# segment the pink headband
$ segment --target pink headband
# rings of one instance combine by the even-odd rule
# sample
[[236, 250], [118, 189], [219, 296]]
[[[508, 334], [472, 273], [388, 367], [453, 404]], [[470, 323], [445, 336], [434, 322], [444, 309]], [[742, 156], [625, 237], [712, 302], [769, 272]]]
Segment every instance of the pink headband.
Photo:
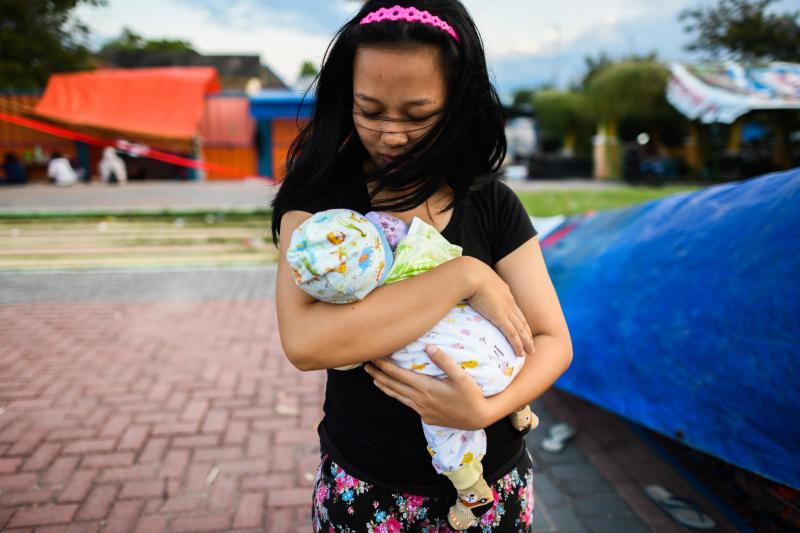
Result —
[[437, 16], [430, 14], [427, 10], [421, 11], [414, 7], [405, 8], [399, 5], [396, 5], [390, 8], [381, 8], [370, 13], [360, 21], [361, 25], [384, 21], [398, 21], [417, 22], [436, 27], [450, 34], [456, 41], [460, 43], [460, 39], [454, 29], [446, 22], [442, 20]]

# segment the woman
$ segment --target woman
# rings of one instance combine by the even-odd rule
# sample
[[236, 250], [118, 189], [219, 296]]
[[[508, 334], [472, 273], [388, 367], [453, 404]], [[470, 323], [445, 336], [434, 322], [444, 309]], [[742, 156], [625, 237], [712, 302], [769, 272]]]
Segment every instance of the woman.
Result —
[[[323, 422], [319, 425], [322, 459], [314, 493], [313, 518], [316, 531], [439, 531], [448, 526], [446, 516], [453, 497], [453, 487], [433, 470], [419, 422], [464, 429], [486, 428], [488, 442], [483, 474], [495, 493], [495, 506], [479, 520], [485, 531], [517, 531], [529, 529], [533, 504], [532, 465], [521, 438], [505, 417], [544, 393], [568, 367], [572, 356], [569, 334], [530, 221], [517, 197], [495, 177], [506, 150], [501, 106], [489, 79], [480, 36], [465, 8], [456, 0], [419, 0], [412, 6], [397, 6], [391, 1], [370, 1], [335, 35], [318, 77], [314, 116], [292, 145], [287, 165], [287, 176], [273, 203], [273, 238], [281, 235], [276, 294], [281, 342], [288, 359], [300, 370], [329, 369], [367, 361], [364, 370], [328, 373]], [[449, 242], [461, 246], [465, 254], [422, 275], [377, 289], [359, 303], [338, 306], [315, 301], [295, 285], [285, 259], [290, 233], [315, 212], [333, 208], [386, 211], [408, 223], [416, 216], [435, 227]], [[449, 375], [445, 381], [403, 370], [379, 358], [400, 349], [426, 332], [455, 305], [464, 300], [499, 327], [516, 351], [528, 358], [516, 380], [503, 393], [484, 399], [478, 386], [438, 347], [427, 348], [432, 360]]]

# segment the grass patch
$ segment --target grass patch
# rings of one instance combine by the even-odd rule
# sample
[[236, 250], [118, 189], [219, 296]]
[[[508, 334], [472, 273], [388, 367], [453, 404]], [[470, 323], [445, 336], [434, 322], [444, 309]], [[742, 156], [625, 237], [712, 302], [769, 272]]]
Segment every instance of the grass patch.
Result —
[[[0, 215], [0, 245], [6, 244], [9, 249], [25, 249], [25, 253], [0, 257], [0, 270], [21, 269], [72, 268], [77, 269], [130, 267], [141, 268], [183, 266], [214, 266], [261, 265], [275, 263], [278, 253], [270, 238], [270, 214], [268, 210], [244, 212], [196, 210], [149, 213], [88, 213], [37, 215]], [[588, 211], [626, 207], [679, 192], [697, 190], [698, 186], [686, 185], [659, 188], [649, 187], [625, 187], [594, 190], [564, 190], [518, 191], [519, 195], [528, 213], [534, 216], [569, 215]], [[135, 246], [165, 247], [161, 250], [136, 251]], [[102, 249], [109, 246], [131, 250], [107, 252]], [[217, 251], [199, 248], [203, 246], [219, 246], [224, 248]]]
[[659, 188], [653, 187], [625, 187], [612, 189], [590, 190], [543, 191], [539, 192], [521, 191], [517, 192], [528, 213], [533, 216], [569, 215], [580, 214], [590, 210], [600, 210], [621, 208], [664, 197], [675, 193], [691, 191], [700, 188], [696, 186], [672, 186]]
[[[217, 228], [250, 230], [269, 240], [271, 210], [265, 209], [244, 211], [176, 210], [172, 211], [116, 213], [100, 212], [69, 213], [65, 212], [35, 213], [0, 213], [0, 233], [18, 227], [23, 233], [30, 228], [59, 230], [72, 229], [93, 232], [99, 223], [106, 222], [109, 228], [139, 231], [146, 234], [161, 229], [208, 229]], [[590, 190], [581, 189], [573, 190], [519, 191], [517, 193], [529, 214], [536, 216], [569, 215], [583, 213], [590, 210], [600, 210], [626, 207], [680, 192], [695, 190], [700, 186], [685, 185], [661, 187], [623, 187], [610, 189]], [[228, 243], [228, 237], [216, 235], [207, 242]], [[180, 236], [174, 244], [180, 244]]]

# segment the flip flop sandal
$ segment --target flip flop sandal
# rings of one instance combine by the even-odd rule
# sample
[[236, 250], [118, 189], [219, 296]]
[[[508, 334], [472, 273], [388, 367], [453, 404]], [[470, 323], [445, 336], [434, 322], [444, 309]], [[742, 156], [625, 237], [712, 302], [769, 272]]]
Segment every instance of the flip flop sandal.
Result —
[[563, 450], [567, 442], [575, 436], [577, 432], [573, 426], [567, 423], [559, 423], [550, 427], [546, 437], [541, 443], [541, 449], [550, 453], [559, 453]]
[[645, 494], [661, 509], [673, 519], [680, 524], [688, 528], [698, 530], [711, 530], [716, 528], [716, 524], [712, 518], [700, 511], [696, 504], [692, 501], [678, 498], [663, 487], [658, 485], [650, 485], [644, 488]]

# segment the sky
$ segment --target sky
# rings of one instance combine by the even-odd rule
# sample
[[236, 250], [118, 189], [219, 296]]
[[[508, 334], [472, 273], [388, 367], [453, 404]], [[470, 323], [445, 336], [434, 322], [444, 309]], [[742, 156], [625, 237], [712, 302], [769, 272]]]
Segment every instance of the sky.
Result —
[[[711, 4], [713, 0], [605, 0], [601, 2], [582, 0], [463, 0], [483, 37], [490, 69], [500, 93], [507, 97], [515, 90], [549, 84], [563, 87], [580, 78], [584, 71], [584, 57], [605, 51], [612, 57], [656, 51], [663, 60], [690, 60], [694, 58], [682, 49], [691, 39], [684, 32], [676, 15], [686, 7]], [[319, 65], [332, 34], [359, 9], [360, 2], [351, 0], [109, 0], [106, 7], [80, 6], [75, 14], [90, 27], [94, 47], [118, 35], [127, 27], [149, 39], [171, 38], [190, 41], [198, 52], [206, 54], [256, 54], [288, 84], [295, 82], [303, 61], [309, 60]]]

